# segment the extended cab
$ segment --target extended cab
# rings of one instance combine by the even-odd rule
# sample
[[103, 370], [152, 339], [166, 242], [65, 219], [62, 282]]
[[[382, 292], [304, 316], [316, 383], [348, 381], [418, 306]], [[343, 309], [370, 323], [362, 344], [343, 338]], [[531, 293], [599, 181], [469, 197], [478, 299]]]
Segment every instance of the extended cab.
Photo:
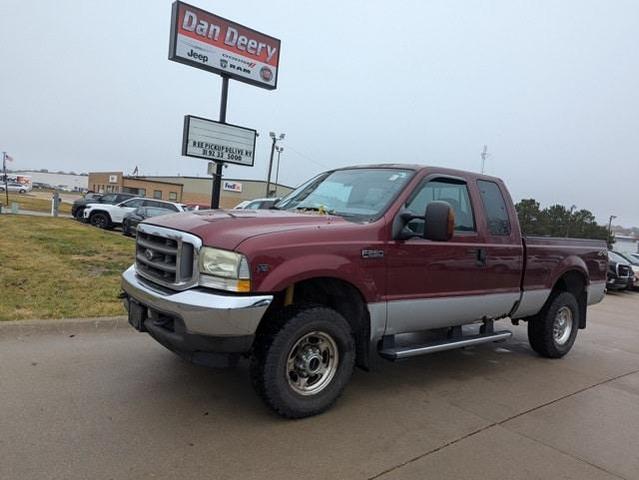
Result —
[[527, 321], [530, 345], [540, 356], [560, 358], [572, 348], [578, 330], [586, 327], [586, 306], [603, 300], [608, 259], [606, 245], [603, 241], [529, 237], [522, 236], [513, 203], [503, 182], [497, 178], [449, 169], [406, 165], [377, 165], [345, 168], [323, 173], [299, 187], [270, 210], [202, 211], [149, 219], [138, 226], [135, 264], [123, 273], [122, 285], [130, 323], [179, 355], [196, 363], [209, 364], [243, 355], [249, 356], [252, 384], [267, 404], [282, 416], [293, 418], [316, 414], [330, 408], [348, 382], [355, 364], [366, 369], [375, 356], [392, 361], [449, 349], [509, 339], [511, 331], [495, 329], [495, 320]]

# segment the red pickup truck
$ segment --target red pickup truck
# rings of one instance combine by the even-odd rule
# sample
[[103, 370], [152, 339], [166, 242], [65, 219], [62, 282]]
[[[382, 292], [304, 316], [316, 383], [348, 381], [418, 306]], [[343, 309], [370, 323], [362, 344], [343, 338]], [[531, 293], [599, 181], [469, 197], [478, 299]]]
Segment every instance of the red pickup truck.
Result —
[[501, 179], [462, 171], [413, 165], [374, 165], [344, 168], [322, 173], [296, 189], [270, 210], [210, 210], [155, 217], [138, 225], [135, 264], [123, 273], [122, 283], [130, 324], [193, 363], [216, 365], [221, 359], [233, 363], [240, 355], [249, 356], [251, 380], [257, 392], [270, 407], [284, 417], [295, 418], [321, 413], [334, 403], [350, 378], [355, 365], [368, 369], [375, 355], [390, 360], [508, 339], [512, 332], [494, 329], [494, 320], [526, 321], [531, 348], [543, 357], [560, 358], [572, 348], [578, 330], [586, 327], [586, 306], [603, 300], [608, 262], [606, 243], [599, 241], [522, 236], [511, 197]]

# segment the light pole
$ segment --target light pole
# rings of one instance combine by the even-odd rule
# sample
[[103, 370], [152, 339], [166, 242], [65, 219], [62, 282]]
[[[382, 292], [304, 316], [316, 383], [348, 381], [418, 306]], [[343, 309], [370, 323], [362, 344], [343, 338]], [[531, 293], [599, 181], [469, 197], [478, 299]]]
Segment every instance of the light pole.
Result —
[[276, 173], [275, 184], [275, 193], [277, 196], [277, 190], [279, 183], [279, 178], [280, 158], [281, 154], [285, 147], [281, 146], [275, 146], [276, 150], [278, 154], [277, 159]]
[[609, 249], [611, 247], [612, 235], [612, 229], [611, 231], [612, 224], [612, 220], [616, 218], [618, 218], [614, 215], [610, 215], [609, 219], [608, 232], [608, 245]]
[[271, 131], [269, 134], [272, 140], [269, 165], [267, 182], [266, 191], [266, 197], [270, 197], [270, 189], [272, 169], [275, 149], [277, 142], [285, 138], [285, 134], [283, 133], [278, 136], [277, 137], [276, 133]]

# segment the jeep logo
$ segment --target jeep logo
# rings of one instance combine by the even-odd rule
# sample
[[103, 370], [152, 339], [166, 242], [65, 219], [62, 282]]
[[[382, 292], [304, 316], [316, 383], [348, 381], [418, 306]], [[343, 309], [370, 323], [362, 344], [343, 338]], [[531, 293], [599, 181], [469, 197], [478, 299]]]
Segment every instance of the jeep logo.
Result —
[[206, 64], [208, 60], [208, 56], [199, 53], [191, 49], [186, 55], [196, 60], [200, 61]]

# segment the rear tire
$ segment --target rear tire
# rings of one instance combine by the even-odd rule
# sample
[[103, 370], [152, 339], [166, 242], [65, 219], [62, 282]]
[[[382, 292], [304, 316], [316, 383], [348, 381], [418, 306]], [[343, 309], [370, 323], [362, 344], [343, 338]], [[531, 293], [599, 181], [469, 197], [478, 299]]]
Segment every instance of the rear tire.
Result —
[[550, 358], [561, 358], [570, 351], [575, 341], [579, 324], [579, 306], [577, 300], [571, 292], [554, 292], [540, 313], [528, 321], [528, 334], [529, 342], [533, 350], [543, 356]]
[[350, 325], [341, 315], [332, 309], [320, 306], [288, 306], [267, 319], [266, 327], [257, 335], [250, 365], [251, 381], [257, 393], [269, 407], [281, 416], [287, 418], [303, 418], [324, 412], [334, 404], [352, 375], [355, 359], [355, 348]]
[[111, 222], [109, 216], [105, 213], [96, 212], [98, 213], [93, 213], [90, 217], [90, 224], [93, 226], [104, 229], [108, 229], [111, 228]]

